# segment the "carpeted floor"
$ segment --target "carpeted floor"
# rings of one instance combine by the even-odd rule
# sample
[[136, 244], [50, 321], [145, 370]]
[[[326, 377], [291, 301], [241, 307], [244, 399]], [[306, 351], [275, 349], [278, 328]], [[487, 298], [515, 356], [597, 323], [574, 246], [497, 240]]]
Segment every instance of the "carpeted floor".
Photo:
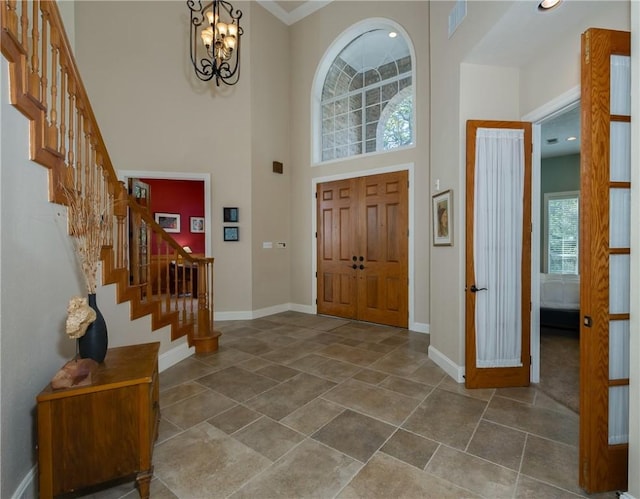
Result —
[[542, 327], [540, 337], [541, 360], [540, 365], [540, 382], [538, 388], [550, 397], [566, 406], [575, 412], [579, 414], [579, 333], [575, 331]]

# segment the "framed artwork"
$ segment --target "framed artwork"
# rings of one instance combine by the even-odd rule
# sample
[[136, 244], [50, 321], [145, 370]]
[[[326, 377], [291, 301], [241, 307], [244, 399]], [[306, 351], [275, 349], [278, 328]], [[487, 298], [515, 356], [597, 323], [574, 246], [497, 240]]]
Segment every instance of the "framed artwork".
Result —
[[224, 241], [239, 241], [239, 228], [237, 227], [223, 227], [223, 237]]
[[180, 233], [180, 214], [166, 213], [157, 212], [154, 214], [156, 223], [157, 223], [168, 233]]
[[223, 222], [237, 223], [239, 221], [238, 212], [238, 208], [236, 207], [224, 207], [223, 210]]
[[204, 221], [204, 217], [190, 217], [190, 232], [193, 233], [204, 233], [205, 231]]
[[433, 225], [433, 242], [434, 246], [453, 246], [453, 224], [452, 201], [452, 190], [448, 190], [441, 193], [434, 195], [432, 199]]

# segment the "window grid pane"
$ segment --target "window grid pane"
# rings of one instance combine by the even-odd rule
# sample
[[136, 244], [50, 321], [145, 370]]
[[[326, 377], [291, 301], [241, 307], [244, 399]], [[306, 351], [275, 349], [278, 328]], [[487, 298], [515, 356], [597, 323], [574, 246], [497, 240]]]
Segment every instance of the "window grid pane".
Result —
[[548, 256], [548, 274], [578, 274], [579, 266], [579, 200], [577, 195], [569, 197], [562, 197], [554, 198], [551, 194], [547, 200], [547, 226]]
[[[349, 44], [333, 62], [326, 75], [322, 93], [321, 109], [322, 115], [321, 155], [322, 161], [343, 158], [359, 154], [378, 151], [413, 143], [413, 99], [408, 101], [410, 105], [409, 125], [404, 127], [403, 133], [404, 141], [393, 143], [380, 140], [377, 130], [384, 108], [391, 102], [396, 105], [394, 98], [403, 89], [411, 86], [413, 68], [410, 56], [404, 56], [397, 60], [388, 61], [376, 68], [370, 67], [359, 73], [347, 61], [354, 60], [344, 55], [351, 45], [357, 43], [366, 48], [365, 33]], [[406, 100], [401, 100], [405, 105], [402, 116], [406, 116]], [[390, 125], [397, 130], [397, 122]]]

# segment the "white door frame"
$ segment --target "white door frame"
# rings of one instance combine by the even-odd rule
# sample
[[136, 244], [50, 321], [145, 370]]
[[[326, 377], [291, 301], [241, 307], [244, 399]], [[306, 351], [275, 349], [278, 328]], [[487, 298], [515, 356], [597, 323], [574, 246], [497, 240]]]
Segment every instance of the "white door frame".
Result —
[[542, 123], [560, 114], [580, 100], [580, 86], [577, 86], [522, 117], [522, 121], [532, 122], [533, 126], [532, 192], [532, 219], [531, 292], [531, 382], [539, 384], [540, 378], [540, 267], [541, 263], [540, 244], [542, 225], [540, 218], [541, 168], [541, 127]]
[[212, 222], [211, 201], [211, 175], [207, 173], [172, 172], [156, 171], [131, 170], [117, 170], [118, 179], [124, 182], [126, 187], [128, 178], [149, 178], [171, 180], [192, 180], [204, 182], [205, 238], [205, 256], [212, 256], [212, 243], [211, 236], [212, 232], [211, 227]]

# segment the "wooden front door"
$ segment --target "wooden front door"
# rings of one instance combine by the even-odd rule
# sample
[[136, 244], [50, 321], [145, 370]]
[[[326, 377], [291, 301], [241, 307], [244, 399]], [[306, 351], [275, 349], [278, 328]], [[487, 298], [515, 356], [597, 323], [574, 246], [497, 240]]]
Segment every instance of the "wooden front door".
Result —
[[317, 222], [318, 313], [402, 327], [408, 327], [408, 172], [402, 171], [324, 183], [317, 186]]
[[[527, 386], [530, 380], [530, 316], [531, 244], [531, 164], [532, 136], [531, 123], [491, 121], [468, 121], [467, 126], [466, 159], [466, 271], [465, 327], [466, 331], [465, 383], [467, 388], [477, 388]], [[485, 189], [487, 180], [493, 185], [503, 185], [501, 193], [512, 189], [512, 184], [506, 181], [506, 174], [499, 173], [490, 178], [481, 171], [476, 163], [477, 137], [479, 130], [495, 131], [499, 134], [501, 130], [523, 130], [523, 136], [519, 152], [523, 161], [520, 172], [522, 194], [521, 198], [522, 206], [521, 214], [515, 221], [520, 228], [520, 233], [514, 236], [521, 238], [521, 254], [514, 256], [512, 246], [514, 237], [506, 238], [499, 230], [490, 231], [479, 223], [474, 223], [476, 197], [486, 199]], [[509, 362], [502, 362], [503, 367], [498, 367], [502, 360], [496, 357], [490, 368], [482, 364], [482, 359], [478, 361], [477, 351], [489, 343], [500, 345], [499, 334], [512, 334], [510, 327], [519, 332], [519, 352], [513, 354]], [[478, 210], [486, 210], [488, 223], [499, 228], [510, 222], [505, 220], [509, 214], [499, 203], [479, 203]], [[478, 280], [474, 250], [494, 252], [493, 262], [488, 266], [489, 274]], [[477, 301], [479, 300], [492, 299], [494, 313], [490, 320], [484, 320], [481, 325], [476, 324]], [[492, 151], [491, 164], [497, 164], [495, 172], [512, 171], [511, 158], [507, 159]], [[496, 260], [508, 259], [513, 262], [508, 269], [495, 265]], [[515, 301], [508, 300], [506, 295], [516, 293]], [[477, 334], [479, 326], [485, 329], [481, 335]], [[489, 163], [485, 162], [484, 170], [490, 170]], [[477, 344], [479, 336], [485, 345]], [[494, 278], [499, 272], [502, 277]], [[495, 236], [485, 236], [489, 232]], [[479, 180], [476, 187], [476, 175]]]
[[582, 319], [580, 335], [580, 486], [590, 493], [612, 490], [626, 490], [628, 463], [629, 335], [630, 187], [630, 33], [589, 28], [582, 36], [582, 59], [581, 96], [582, 112], [581, 135], [581, 159], [580, 308]]

